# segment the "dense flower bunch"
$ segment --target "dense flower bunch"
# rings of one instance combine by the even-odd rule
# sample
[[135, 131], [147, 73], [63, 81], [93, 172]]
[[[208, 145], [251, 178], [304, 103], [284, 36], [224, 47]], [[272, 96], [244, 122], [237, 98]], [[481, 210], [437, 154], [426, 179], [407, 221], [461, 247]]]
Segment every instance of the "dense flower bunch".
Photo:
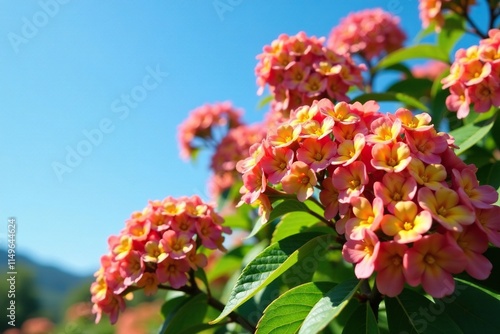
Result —
[[367, 278], [377, 271], [376, 283], [380, 292], [390, 296], [398, 295], [402, 290], [405, 282], [413, 286], [422, 285], [425, 291], [436, 298], [450, 294], [455, 290], [452, 275], [465, 271], [475, 278], [484, 279], [490, 274], [492, 265], [483, 255], [490, 242], [500, 247], [500, 207], [493, 205], [499, 196], [492, 186], [478, 184], [474, 165], [467, 165], [454, 154], [454, 140], [448, 134], [435, 131], [428, 113], [413, 115], [411, 111], [400, 107], [394, 114], [382, 114], [376, 101], [350, 104], [343, 102], [334, 105], [330, 100], [324, 99], [309, 106], [303, 106], [293, 111], [288, 122], [269, 132], [265, 140], [250, 149], [250, 157], [238, 163], [237, 168], [243, 175], [242, 202], [259, 204], [262, 215], [267, 218], [272, 208], [270, 199], [289, 196], [295, 194], [299, 201], [304, 201], [313, 196], [316, 189], [320, 189], [319, 198], [325, 209], [324, 216], [327, 221], [334, 219], [337, 232], [345, 237], [342, 253], [345, 259], [355, 265], [355, 274], [359, 279]]
[[235, 182], [241, 180], [241, 175], [237, 172], [236, 167], [237, 162], [247, 157], [249, 148], [255, 143], [261, 142], [266, 133], [266, 128], [259, 124], [252, 125], [243, 125], [229, 130], [228, 134], [218, 144], [212, 157], [210, 166], [213, 173], [209, 182], [209, 188], [212, 198], [217, 198], [223, 192], [235, 184]]
[[452, 11], [456, 13], [463, 14], [468, 11], [470, 6], [476, 4], [476, 0], [419, 0], [419, 4], [420, 18], [422, 21], [422, 25], [425, 29], [431, 24], [435, 24], [435, 29], [438, 33], [444, 25], [444, 16], [443, 14], [447, 11]]
[[349, 101], [347, 94], [350, 87], [355, 86], [361, 88], [363, 82], [361, 71], [366, 68], [362, 65], [356, 65], [348, 54], [340, 55], [323, 45], [325, 38], [308, 37], [303, 31], [294, 36], [282, 35], [270, 45], [266, 45], [263, 49], [263, 53], [257, 56], [259, 60], [255, 70], [260, 95], [267, 84], [274, 97], [273, 109], [281, 111], [287, 118], [291, 110], [306, 104], [310, 104], [316, 99], [328, 97], [337, 101]]
[[342, 54], [344, 53], [359, 54], [368, 61], [401, 48], [407, 37], [399, 25], [399, 18], [388, 13], [379, 8], [374, 9], [368, 9], [353, 13], [341, 20], [340, 24], [333, 28], [328, 38], [327, 45], [330, 49]]
[[455, 55], [455, 60], [450, 69], [450, 74], [446, 77], [442, 79], [443, 89], [449, 88], [451, 95], [447, 97], [446, 104], [451, 111], [457, 111], [457, 117], [460, 119], [466, 117], [469, 113], [471, 104], [473, 104], [474, 111], [481, 113], [489, 110], [491, 106], [500, 107], [500, 29], [493, 29], [489, 31], [489, 38], [481, 40], [479, 45], [475, 45], [465, 49], [459, 49]]
[[146, 208], [141, 212], [134, 212], [126, 222], [126, 226], [118, 236], [111, 236], [108, 240], [109, 252], [101, 258], [101, 267], [95, 274], [96, 280], [91, 286], [93, 312], [96, 316], [96, 323], [100, 321], [102, 314], [108, 314], [112, 323], [116, 322], [120, 311], [125, 309], [124, 295], [135, 289], [144, 289], [145, 295], [152, 295], [160, 288], [166, 287], [178, 289], [187, 284], [189, 273], [199, 268], [207, 266], [207, 258], [200, 250], [200, 246], [210, 249], [218, 249], [224, 251], [224, 235], [232, 231], [228, 228], [222, 226], [223, 218], [215, 212], [213, 206], [205, 203], [198, 196], [176, 198], [168, 197], [160, 201], [150, 201]]
[[242, 111], [234, 108], [229, 101], [221, 103], [207, 104], [192, 110], [188, 118], [178, 127], [178, 138], [181, 156], [186, 159], [190, 158], [195, 152], [201, 148], [211, 144], [221, 138], [213, 138], [217, 135], [215, 130], [219, 127], [226, 127], [230, 129], [240, 126], [241, 122]]

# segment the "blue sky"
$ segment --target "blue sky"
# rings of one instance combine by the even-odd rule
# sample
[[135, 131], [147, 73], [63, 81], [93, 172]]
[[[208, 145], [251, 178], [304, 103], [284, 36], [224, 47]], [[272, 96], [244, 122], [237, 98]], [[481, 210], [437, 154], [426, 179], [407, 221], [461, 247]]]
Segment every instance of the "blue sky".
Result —
[[[74, 273], [87, 274], [98, 269], [100, 256], [106, 252], [108, 236], [119, 232], [132, 211], [141, 210], [149, 199], [198, 194], [206, 198], [207, 160], [202, 158], [196, 166], [179, 159], [176, 137], [177, 127], [193, 108], [208, 102], [231, 100], [235, 106], [245, 109], [245, 120], [250, 123], [261, 120], [264, 112], [256, 107], [259, 100], [254, 74], [255, 56], [281, 33], [294, 34], [302, 30], [309, 35], [326, 36], [334, 25], [350, 12], [366, 8], [380, 7], [401, 16], [403, 26], [411, 40], [420, 29], [416, 0], [321, 1], [179, 0], [121, 1], [71, 0], [14, 1], [0, 0], [0, 192], [1, 223], [0, 247], [6, 248], [7, 217], [17, 217], [17, 250], [47, 264], [64, 267]], [[71, 151], [87, 155], [78, 159]]]

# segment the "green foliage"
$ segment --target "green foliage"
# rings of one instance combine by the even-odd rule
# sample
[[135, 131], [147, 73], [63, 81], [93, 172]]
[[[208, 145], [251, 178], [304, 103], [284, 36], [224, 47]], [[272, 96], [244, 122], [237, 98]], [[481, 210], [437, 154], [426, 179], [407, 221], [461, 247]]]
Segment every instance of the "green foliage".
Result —
[[305, 233], [291, 236], [269, 246], [252, 261], [246, 266], [232, 290], [231, 295], [222, 313], [212, 323], [218, 322], [245, 302], [300, 260], [307, 258], [311, 253], [324, 251], [332, 235], [318, 235], [318, 233]]
[[305, 319], [299, 331], [299, 334], [316, 333], [324, 328], [343, 311], [358, 289], [362, 281], [354, 280], [347, 280], [337, 285], [327, 292], [324, 295], [313, 307]]
[[402, 293], [398, 296], [393, 298], [386, 298], [385, 303], [387, 311], [389, 329], [391, 333], [398, 333], [402, 332], [409, 333], [423, 333], [427, 332], [438, 333], [462, 333], [459, 326], [444, 312], [440, 309], [437, 309], [437, 304], [428, 299], [421, 294], [409, 289], [404, 289]]
[[378, 71], [388, 67], [408, 60], [415, 59], [431, 59], [438, 60], [444, 62], [449, 62], [449, 57], [447, 52], [438, 46], [430, 44], [421, 44], [419, 45], [411, 46], [397, 50], [389, 54], [376, 65], [375, 70]]
[[359, 334], [363, 333], [368, 334], [376, 334], [380, 333], [378, 326], [377, 320], [369, 303], [365, 303], [358, 306], [358, 307], [349, 319], [342, 333], [345, 334]]
[[293, 333], [297, 331], [306, 317], [317, 302], [329, 291], [336, 285], [334, 283], [326, 282], [311, 282], [299, 286], [288, 291], [273, 302], [265, 309], [264, 313], [257, 326], [256, 334], [278, 334]]

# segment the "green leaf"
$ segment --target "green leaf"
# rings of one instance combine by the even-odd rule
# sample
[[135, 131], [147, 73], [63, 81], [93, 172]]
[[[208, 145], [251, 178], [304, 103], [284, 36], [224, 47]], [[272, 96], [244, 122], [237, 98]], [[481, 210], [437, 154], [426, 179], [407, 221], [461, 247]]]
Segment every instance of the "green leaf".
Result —
[[324, 328], [334, 319], [339, 315], [358, 289], [362, 281], [354, 280], [348, 280], [350, 281], [345, 281], [339, 284], [325, 294], [314, 306], [305, 319], [299, 331], [299, 334], [317, 333]]
[[278, 334], [295, 333], [298, 329], [312, 308], [323, 296], [327, 292], [335, 286], [335, 283], [327, 282], [312, 282], [301, 285], [286, 292], [273, 302], [265, 309], [262, 317], [257, 325], [257, 329], [256, 334]]
[[413, 74], [409, 68], [405, 65], [401, 63], [398, 63], [384, 68], [385, 71], [391, 70], [395, 71], [400, 72], [406, 76], [408, 78], [412, 78], [413, 76]]
[[455, 154], [459, 155], [463, 153], [468, 149], [485, 137], [493, 126], [494, 122], [494, 117], [488, 120], [484, 125], [479, 123], [474, 123], [468, 124], [450, 132], [450, 133], [455, 139], [455, 144], [460, 148], [455, 150]]
[[495, 188], [500, 187], [500, 162], [496, 161], [495, 163], [491, 163], [480, 167], [477, 173], [477, 177], [482, 185], [489, 185]]
[[363, 333], [370, 334], [378, 334], [379, 332], [377, 321], [369, 303], [365, 303], [360, 305], [351, 316], [348, 321], [342, 333], [343, 334], [359, 334]]
[[257, 108], [258, 110], [262, 109], [271, 102], [274, 98], [274, 96], [273, 95], [269, 95], [264, 97], [258, 102]]
[[374, 70], [379, 70], [387, 67], [407, 60], [424, 58], [433, 59], [449, 63], [448, 53], [443, 50], [439, 47], [434, 45], [428, 44], [421, 44], [419, 45], [411, 46], [397, 50], [389, 54], [381, 60]]
[[232, 290], [228, 301], [222, 313], [212, 323], [218, 322], [229, 314], [238, 307], [248, 300], [282, 274], [294, 264], [306, 258], [313, 252], [324, 251], [331, 243], [332, 235], [318, 235], [318, 233], [303, 233], [298, 235], [294, 235], [269, 246], [245, 267]]
[[263, 227], [272, 222], [276, 219], [287, 213], [300, 211], [305, 212], [309, 210], [306, 204], [294, 199], [287, 199], [275, 206], [270, 213], [269, 219], [265, 222], [263, 217], [260, 217], [257, 221], [252, 231], [247, 238], [250, 238], [256, 235]]
[[281, 220], [276, 227], [273, 233], [271, 241], [273, 243], [295, 234], [306, 231], [311, 227], [318, 224], [319, 219], [307, 213], [303, 212], [296, 212], [292, 214], [287, 214], [283, 216]]
[[388, 92], [403, 93], [414, 98], [419, 99], [420, 97], [429, 95], [432, 84], [432, 81], [426, 78], [411, 78], [402, 80], [395, 83], [388, 88], [387, 89]]
[[460, 327], [464, 333], [490, 333], [497, 332], [498, 328], [500, 311], [500, 300], [469, 283], [464, 281], [456, 281], [456, 288], [454, 294], [448, 297], [436, 301], [436, 303], [440, 302], [443, 308], [445, 308], [446, 312]]
[[231, 228], [238, 228], [248, 230], [250, 230], [252, 225], [252, 221], [250, 218], [250, 214], [253, 209], [250, 205], [243, 205], [237, 208], [234, 214], [228, 216], [224, 216], [224, 225]]
[[161, 308], [161, 313], [166, 320], [168, 322], [170, 317], [171, 318], [173, 314], [177, 311], [179, 307], [189, 299], [189, 295], [183, 295], [175, 297], [170, 298], [166, 301], [163, 304]]
[[463, 35], [465, 32], [465, 21], [462, 15], [454, 14], [454, 13], [450, 13], [445, 16], [444, 25], [438, 35], [438, 39], [437, 44], [442, 50], [448, 54], [450, 53], [457, 42]]
[[412, 44], [416, 45], [420, 43], [424, 38], [432, 34], [435, 34], [435, 22], [430, 22], [430, 23], [427, 28], [420, 30], [420, 31], [414, 39]]
[[[500, 121], [498, 120], [496, 120], [493, 127], [492, 132], [492, 136], [497, 148], [499, 148], [500, 146]], [[494, 112], [499, 113], [500, 111], [500, 109], [496, 109], [496, 111]]]
[[180, 306], [170, 319], [166, 319], [160, 331], [161, 334], [176, 334], [198, 324], [202, 323], [208, 310], [207, 295], [201, 293], [194, 296], [192, 296]]
[[244, 257], [255, 245], [242, 245], [238, 247], [231, 250], [218, 259], [216, 265], [212, 267], [207, 273], [208, 280], [211, 281], [218, 278], [222, 277], [226, 275], [232, 275], [236, 270], [237, 272], [240, 268]]
[[354, 98], [351, 103], [358, 101], [358, 102], [363, 103], [370, 100], [383, 101], [392, 101], [401, 102], [408, 106], [422, 110], [427, 112], [429, 111], [428, 107], [416, 99], [408, 95], [401, 93], [388, 92], [386, 93], [369, 93], [363, 94]]
[[500, 294], [500, 248], [495, 247], [491, 247], [483, 254], [492, 264], [492, 269], [491, 273], [487, 279], [483, 280], [478, 280], [471, 277], [464, 273], [457, 276], [463, 279], [470, 283], [474, 284], [488, 290], [491, 293]]
[[461, 329], [445, 312], [446, 307], [441, 304], [435, 303], [425, 297], [421, 294], [409, 289], [405, 288], [399, 296], [392, 298], [385, 297], [386, 310], [388, 319], [389, 329], [391, 333], [429, 333], [458, 334], [464, 333]]

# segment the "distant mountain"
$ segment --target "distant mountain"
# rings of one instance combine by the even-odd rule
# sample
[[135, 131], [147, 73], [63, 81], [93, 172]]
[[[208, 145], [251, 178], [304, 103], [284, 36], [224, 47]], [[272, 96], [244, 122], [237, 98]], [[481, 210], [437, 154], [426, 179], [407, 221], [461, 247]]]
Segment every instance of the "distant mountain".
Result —
[[[82, 285], [90, 286], [92, 280], [92, 276], [80, 276], [67, 272], [60, 268], [54, 266], [41, 264], [24, 255], [16, 253], [16, 269], [22, 273], [27, 271], [33, 276], [35, 283], [43, 314], [48, 316], [56, 321], [60, 320], [64, 314], [64, 309], [69, 305], [65, 305], [68, 301], [68, 297], [76, 290], [82, 290]], [[7, 253], [5, 249], [0, 249], [0, 269], [3, 274], [7, 272]]]

